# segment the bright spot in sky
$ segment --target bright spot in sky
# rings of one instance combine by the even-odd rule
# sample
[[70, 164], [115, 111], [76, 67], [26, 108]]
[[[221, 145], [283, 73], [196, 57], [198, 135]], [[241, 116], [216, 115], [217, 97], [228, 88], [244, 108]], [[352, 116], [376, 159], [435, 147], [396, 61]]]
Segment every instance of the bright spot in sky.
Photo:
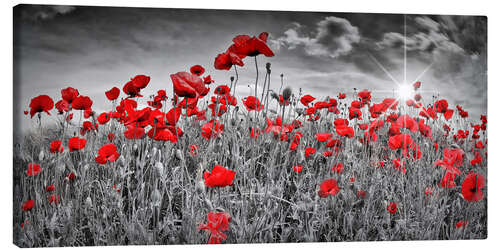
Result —
[[412, 86], [408, 84], [400, 84], [399, 87], [398, 92], [398, 96], [399, 94], [400, 99], [405, 100], [411, 99], [413, 98], [413, 94], [414, 90]]

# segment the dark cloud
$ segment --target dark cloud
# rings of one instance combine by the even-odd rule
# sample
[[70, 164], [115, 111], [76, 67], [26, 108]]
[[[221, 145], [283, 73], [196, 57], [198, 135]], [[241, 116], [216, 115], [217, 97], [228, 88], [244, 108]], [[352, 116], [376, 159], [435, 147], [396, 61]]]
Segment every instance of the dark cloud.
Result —
[[32, 21], [42, 21], [46, 20], [51, 19], [59, 15], [64, 15], [70, 13], [77, 8], [73, 6], [59, 5], [26, 5], [22, 4], [15, 7], [15, 13], [17, 10], [20, 18]]
[[302, 47], [308, 55], [315, 56], [328, 56], [334, 58], [343, 55], [347, 55], [352, 49], [354, 44], [358, 43], [360, 39], [358, 28], [351, 25], [351, 23], [346, 19], [333, 16], [329, 16], [322, 20], [316, 24], [316, 33], [313, 37], [306, 34], [300, 34], [298, 30], [302, 28], [302, 24], [294, 23], [295, 27], [285, 31], [283, 36], [277, 38], [272, 41], [276, 46], [277, 48], [284, 47], [290, 49], [294, 49], [298, 47]]

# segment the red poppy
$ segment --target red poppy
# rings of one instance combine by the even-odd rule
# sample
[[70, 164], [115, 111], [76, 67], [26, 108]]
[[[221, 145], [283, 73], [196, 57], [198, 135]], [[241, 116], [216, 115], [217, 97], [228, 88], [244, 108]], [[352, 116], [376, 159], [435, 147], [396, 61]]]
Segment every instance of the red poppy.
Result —
[[422, 82], [418, 81], [414, 83], [413, 86], [415, 90], [416, 90], [421, 87], [421, 83]]
[[69, 139], [68, 146], [70, 152], [76, 151], [80, 150], [84, 148], [86, 144], [86, 139], [77, 137], [73, 137]]
[[333, 155], [333, 152], [331, 151], [327, 151], [323, 152], [323, 154], [324, 157], [329, 157]]
[[69, 88], [63, 89], [61, 91], [61, 95], [63, 100], [64, 100], [70, 104], [79, 96], [79, 94], [78, 90], [71, 87], [67, 87]]
[[150, 77], [145, 75], [136, 75], [135, 77], [131, 78], [131, 82], [132, 82], [134, 86], [140, 89], [142, 89], [146, 87], [150, 81]]
[[182, 112], [182, 109], [180, 108], [172, 108], [167, 112], [166, 116], [165, 116], [168, 123], [168, 124], [176, 126], [177, 122], [179, 119]]
[[414, 143], [410, 135], [406, 134], [400, 134], [398, 135], [397, 135], [389, 137], [388, 144], [389, 148], [390, 148], [394, 150], [404, 148], [408, 147], [406, 146]]
[[215, 165], [211, 172], [205, 171], [204, 174], [205, 185], [208, 187], [222, 187], [230, 185], [233, 185], [233, 180], [235, 176], [235, 172], [227, 169], [222, 166], [218, 165]]
[[248, 96], [242, 100], [247, 110], [250, 111], [254, 110], [258, 111], [262, 110], [263, 106], [260, 102], [258, 98], [255, 98], [255, 96]]
[[459, 167], [463, 165], [463, 158], [465, 154], [463, 150], [458, 148], [456, 149], [445, 148], [443, 151], [443, 160], [439, 160], [434, 163], [435, 166], [441, 166], [445, 168], [449, 167], [447, 166]]
[[124, 131], [124, 136], [128, 139], [140, 139], [144, 137], [145, 133], [145, 129], [142, 127], [136, 125], [136, 124], [133, 123], [126, 126], [127, 130]]
[[68, 112], [69, 110], [69, 106], [68, 102], [64, 100], [62, 100], [58, 101], [55, 105], [55, 108], [58, 110], [59, 114], [63, 114], [64, 112]]
[[485, 147], [483, 143], [481, 142], [483, 141], [479, 141], [475, 143], [475, 148], [480, 149], [484, 149]]
[[336, 172], [337, 174], [341, 174], [344, 170], [344, 164], [342, 163], [338, 163], [334, 165], [331, 169], [332, 172]]
[[279, 98], [279, 102], [280, 106], [288, 106], [290, 105], [290, 101], [288, 100], [285, 101], [283, 95], [280, 95]]
[[46, 187], [46, 192], [50, 192], [55, 190], [55, 186], [56, 185], [52, 184]]
[[90, 110], [93, 103], [93, 101], [87, 96], [79, 96], [74, 99], [72, 104], [72, 108], [78, 110]]
[[358, 120], [362, 120], [362, 111], [358, 108], [350, 107], [349, 110], [349, 120], [351, 120], [355, 118], [360, 119]]
[[250, 130], [250, 137], [253, 138], [257, 138], [261, 133], [262, 132], [258, 129], [252, 128]]
[[226, 85], [220, 85], [216, 87], [214, 91], [214, 94], [216, 94], [220, 96], [223, 96], [229, 94], [230, 90], [230, 88]]
[[456, 223], [456, 227], [457, 229], [461, 227], [465, 227], [468, 223], [468, 221], [465, 221], [461, 220]]
[[454, 112], [454, 110], [450, 109], [446, 110], [443, 114], [444, 118], [447, 120], [451, 119], [452, 116]]
[[35, 205], [35, 204], [34, 200], [29, 200], [25, 202], [24, 202], [22, 206], [22, 210], [24, 211], [28, 211], [32, 210]]
[[365, 90], [362, 91], [358, 93], [358, 97], [360, 97], [361, 98], [363, 103], [367, 103], [370, 102], [371, 98], [371, 93], [370, 91], [365, 89]]
[[73, 180], [77, 177], [76, 176], [74, 172], [70, 172], [72, 173], [67, 174], [66, 178], [68, 179], [66, 180]]
[[122, 89], [124, 93], [128, 95], [130, 97], [142, 97], [141, 93], [140, 95], [140, 90], [142, 90], [135, 85], [134, 86], [134, 82], [130, 81], [126, 83]]
[[301, 97], [300, 101], [304, 106], [308, 106], [311, 102], [315, 100], [317, 98], [312, 97], [314, 96], [308, 95], [304, 95], [306, 96]]
[[97, 130], [98, 126], [98, 124], [93, 124], [89, 121], [85, 121], [84, 123], [83, 121], [83, 125], [81, 131], [80, 129], [80, 133], [82, 136], [85, 135], [86, 132], [93, 130]]
[[214, 138], [218, 136], [224, 129], [224, 125], [220, 123], [217, 121], [211, 120], [203, 125], [201, 128], [202, 131], [201, 134], [205, 139], [209, 140], [210, 138]]
[[204, 84], [208, 85], [209, 84], [213, 83], [215, 81], [213, 80], [212, 80], [210, 75], [209, 75], [205, 77], [203, 77], [203, 80]]
[[347, 137], [352, 138], [354, 135], [354, 129], [352, 127], [344, 126], [336, 126], [336, 131], [338, 135], [343, 136], [349, 136]]
[[366, 191], [362, 190], [358, 190], [357, 193], [357, 197], [360, 198], [365, 198], [366, 196]]
[[39, 164], [31, 163], [29, 163], [28, 166], [27, 175], [30, 176], [35, 176], [39, 174], [42, 170], [43, 169], [41, 169]]
[[49, 96], [45, 95], [41, 95], [31, 99], [31, 101], [29, 107], [31, 108], [30, 111], [31, 118], [37, 113], [41, 112], [45, 112], [49, 115], [50, 115], [49, 111], [54, 108], [54, 103], [52, 99]]
[[109, 162], [113, 162], [117, 160], [120, 155], [116, 150], [118, 150], [117, 149], [116, 145], [112, 144], [106, 144], [101, 147], [98, 152], [98, 156], [95, 158], [97, 163], [102, 164], [106, 164], [109, 160]]
[[338, 186], [337, 181], [336, 179], [328, 179], [324, 181], [323, 181], [320, 186], [320, 190], [318, 191], [318, 195], [323, 198], [325, 198], [329, 196], [330, 195], [334, 196], [340, 191], [340, 187]]
[[424, 192], [426, 196], [428, 196], [432, 194], [433, 190], [431, 187], [426, 187], [425, 190], [425, 192]]
[[189, 153], [193, 156], [199, 155], [198, 154], [198, 152], [199, 146], [195, 144], [193, 144], [189, 146]]
[[425, 122], [422, 118], [418, 123], [419, 130], [422, 135], [429, 138], [432, 138], [432, 134], [431, 133], [432, 131], [430, 126], [425, 124]]
[[59, 140], [55, 140], [50, 143], [50, 152], [53, 153], [63, 152], [62, 142]]
[[215, 68], [221, 70], [228, 70], [234, 65], [243, 66], [244, 64], [239, 56], [234, 53], [230, 52], [226, 52], [224, 53], [218, 54], [215, 60], [214, 65]]
[[470, 164], [474, 166], [475, 165], [479, 164], [479, 165], [481, 164], [483, 159], [482, 158], [480, 152], [477, 151], [475, 152], [474, 153], [475, 158], [474, 159], [470, 161]]
[[109, 133], [108, 135], [108, 139], [110, 142], [113, 141], [113, 140], [115, 136], [115, 134], [113, 133]]
[[165, 127], [161, 128], [151, 128], [148, 132], [148, 137], [149, 137], [157, 141], [170, 141], [173, 143], [177, 142], [177, 136], [172, 131]]
[[358, 127], [362, 130], [367, 130], [369, 125], [367, 124], [359, 124]]
[[200, 76], [205, 72], [205, 69], [200, 65], [195, 65], [190, 68], [190, 72], [195, 75]]
[[331, 133], [317, 133], [315, 136], [316, 139], [321, 142], [324, 142], [330, 139], [331, 137], [332, 139], [333, 134]]
[[128, 115], [125, 123], [123, 124], [126, 125], [135, 124], [135, 125], [143, 127], [148, 125], [151, 112], [151, 108], [149, 107], [139, 110], [135, 110], [130, 106], [126, 106], [125, 109], [127, 111], [127, 115]]
[[170, 75], [173, 85], [175, 94], [181, 97], [185, 97], [194, 98], [200, 95], [203, 96], [207, 94], [208, 90], [200, 77], [194, 75], [187, 72], [178, 72], [178, 73]]
[[316, 153], [316, 149], [312, 147], [309, 147], [305, 149], [305, 157], [308, 158], [310, 156], [315, 154]]
[[435, 102], [434, 107], [436, 111], [436, 112], [441, 113], [445, 113], [448, 109], [448, 104], [447, 100], [443, 99], [442, 99]]
[[120, 89], [116, 87], [114, 87], [108, 91], [105, 92], [105, 94], [108, 100], [112, 101], [118, 98], [118, 97], [120, 93]]
[[101, 113], [98, 117], [97, 120], [99, 123], [99, 124], [103, 125], [107, 123], [111, 118], [111, 115], [109, 113], [105, 112]]
[[418, 129], [418, 124], [415, 120], [415, 119], [408, 115], [403, 115], [399, 117], [396, 123], [401, 128], [406, 128], [410, 130], [412, 132], [416, 132]]
[[239, 35], [233, 38], [233, 44], [228, 48], [227, 52], [233, 53], [242, 59], [248, 56], [254, 57], [258, 55], [262, 54], [268, 57], [273, 57], [274, 53], [271, 50], [266, 43], [267, 42], [268, 32], [263, 32], [257, 37], [251, 37], [247, 35]]
[[404, 175], [406, 172], [405, 163], [404, 161], [400, 161], [399, 158], [397, 158], [393, 160], [393, 165], [395, 169], [401, 171]]
[[60, 199], [59, 195], [55, 194], [52, 194], [48, 196], [48, 200], [50, 204], [55, 203], [53, 204], [58, 204]]
[[344, 93], [339, 93], [338, 95], [338, 99], [345, 99], [346, 98], [346, 94]]
[[415, 101], [413, 99], [409, 99], [407, 100], [406, 101], [406, 105], [410, 107], [415, 105]]
[[482, 175], [475, 173], [471, 171], [465, 178], [462, 184], [462, 189], [461, 189], [464, 199], [469, 202], [475, 202], [479, 201], [483, 199], [483, 194], [482, 189], [484, 188], [485, 184], [485, 179]]
[[208, 212], [208, 224], [201, 224], [198, 228], [198, 230], [206, 230], [210, 235], [209, 244], [220, 244], [222, 241], [227, 239], [227, 235], [224, 234], [223, 231], [227, 231], [229, 228], [229, 223], [231, 219], [229, 214], [225, 212]]
[[393, 202], [390, 202], [387, 207], [387, 211], [392, 214], [394, 214], [399, 211], [397, 203]]
[[303, 166], [301, 165], [295, 165], [297, 166], [293, 166], [293, 171], [297, 173], [299, 173], [303, 171]]

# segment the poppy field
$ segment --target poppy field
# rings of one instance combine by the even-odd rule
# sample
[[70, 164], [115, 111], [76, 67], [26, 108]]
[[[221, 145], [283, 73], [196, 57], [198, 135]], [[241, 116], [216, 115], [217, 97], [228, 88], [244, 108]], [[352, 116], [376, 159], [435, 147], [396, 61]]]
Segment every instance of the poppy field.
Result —
[[[477, 114], [478, 120], [470, 118], [467, 109], [438, 96], [421, 92], [421, 86], [428, 83], [418, 81], [403, 87], [411, 95], [382, 95], [369, 89], [355, 89], [346, 93], [334, 88], [323, 96], [316, 96], [287, 86], [286, 77], [264, 60], [275, 55], [268, 43], [268, 32], [257, 35], [236, 35], [223, 53], [214, 52], [214, 65], [188, 65], [170, 74], [171, 82], [153, 96], [144, 96], [140, 93], [156, 77], [145, 75], [126, 76], [131, 80], [102, 93], [109, 101], [105, 107], [95, 107], [85, 86], [68, 86], [60, 90], [61, 96], [34, 95], [23, 112], [33, 125], [33, 129], [14, 144], [14, 197], [13, 217], [14, 244], [23, 247], [194, 244], [423, 240], [482, 239], [487, 238], [487, 114]], [[238, 68], [255, 68], [255, 79], [240, 79]], [[236, 89], [249, 83], [253, 93], [247, 96], [237, 96]], [[227, 79], [211, 79], [208, 70], [218, 70], [227, 73]], [[271, 74], [280, 75], [281, 82], [271, 82]], [[92, 109], [106, 109], [104, 113]]]

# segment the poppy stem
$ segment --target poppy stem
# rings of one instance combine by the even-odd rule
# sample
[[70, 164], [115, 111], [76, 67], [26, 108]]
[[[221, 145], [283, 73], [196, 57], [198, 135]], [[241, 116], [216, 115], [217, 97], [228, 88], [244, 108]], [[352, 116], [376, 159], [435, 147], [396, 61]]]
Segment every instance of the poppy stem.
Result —
[[[254, 58], [256, 70], [256, 74], [255, 89], [255, 105], [257, 102], [257, 94], [258, 78], [259, 74], [257, 60], [257, 56], [254, 57]], [[258, 111], [256, 109], [255, 116], [256, 121], [254, 122], [257, 122], [257, 115]]]

